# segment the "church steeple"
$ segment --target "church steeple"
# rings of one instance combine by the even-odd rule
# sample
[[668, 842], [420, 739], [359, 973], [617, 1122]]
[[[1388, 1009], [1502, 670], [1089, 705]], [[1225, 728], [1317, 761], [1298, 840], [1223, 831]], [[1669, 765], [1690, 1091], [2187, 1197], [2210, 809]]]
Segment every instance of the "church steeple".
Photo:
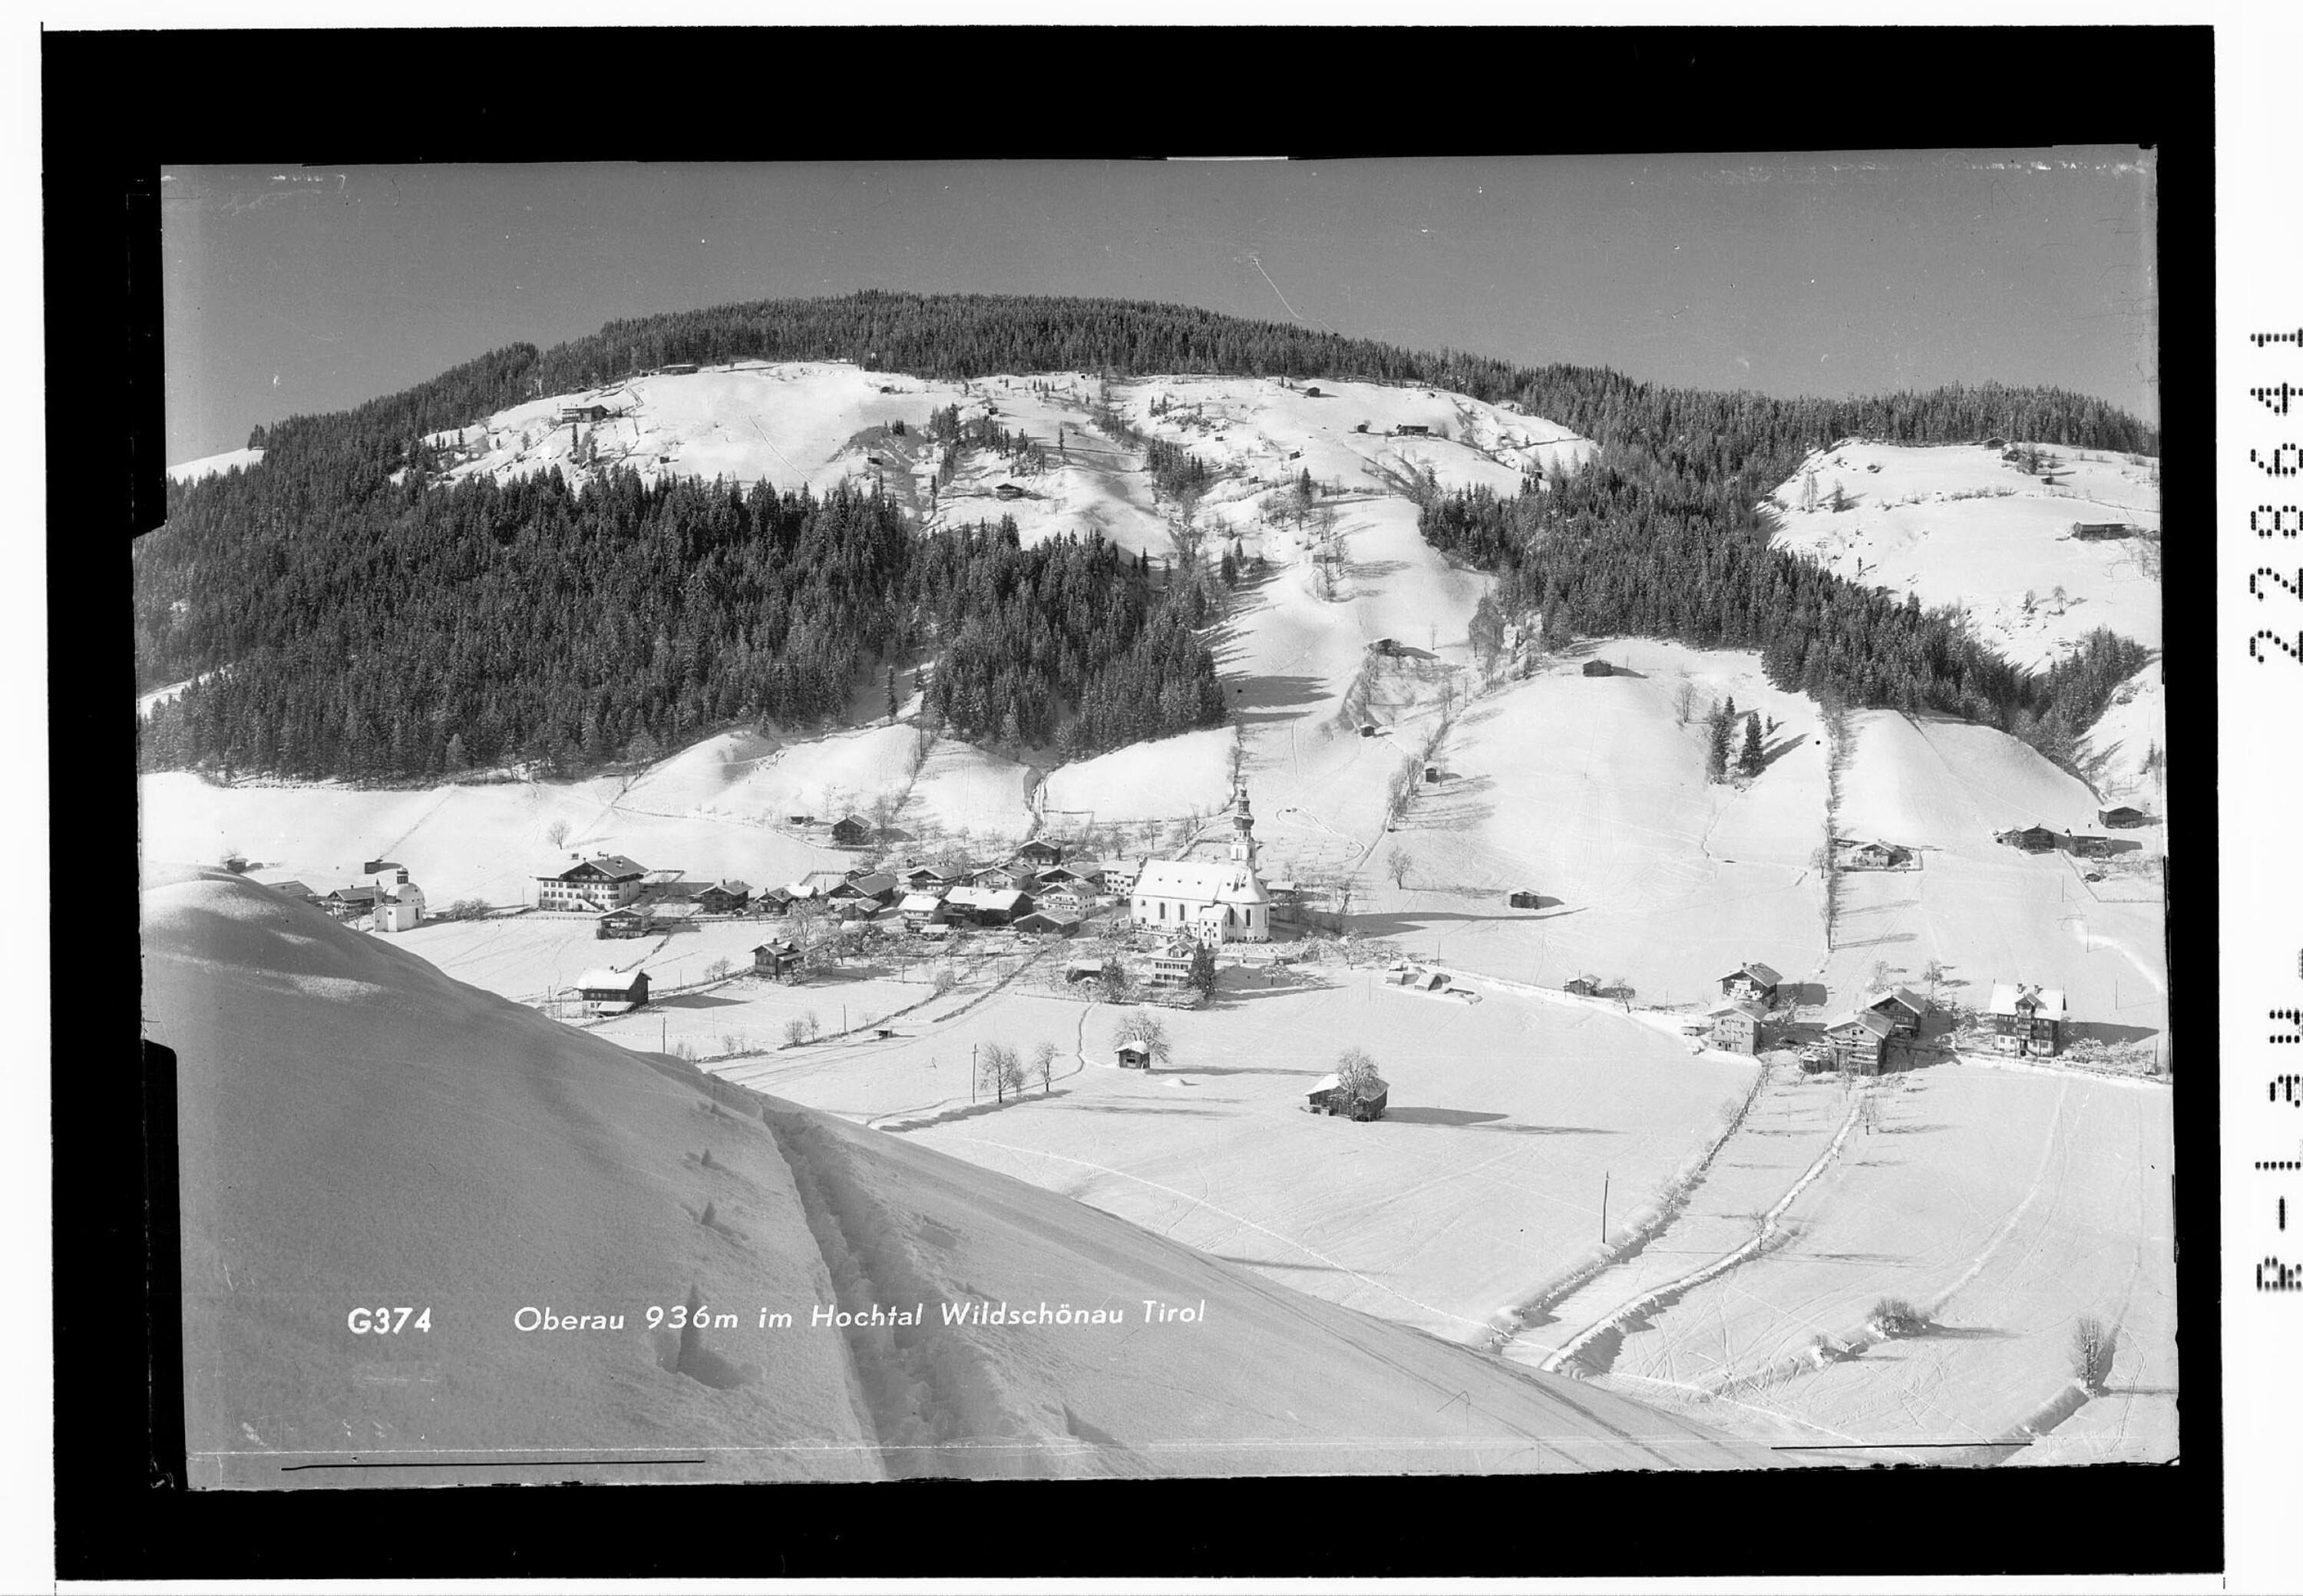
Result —
[[1230, 845], [1230, 856], [1233, 861], [1251, 870], [1254, 868], [1256, 846], [1253, 834], [1253, 821], [1244, 780], [1236, 790], [1235, 805], [1235, 833]]

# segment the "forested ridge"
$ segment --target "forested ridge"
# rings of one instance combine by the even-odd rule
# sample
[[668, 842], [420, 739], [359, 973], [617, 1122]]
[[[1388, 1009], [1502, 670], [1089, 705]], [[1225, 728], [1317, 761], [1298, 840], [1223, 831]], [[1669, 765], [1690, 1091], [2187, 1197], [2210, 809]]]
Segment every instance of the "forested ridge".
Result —
[[[1078, 754], [1221, 720], [1223, 693], [1197, 637], [1219, 590], [1211, 573], [1169, 584], [1098, 540], [1021, 551], [1010, 525], [918, 537], [876, 496], [843, 489], [823, 498], [686, 482], [649, 486], [629, 475], [430, 482], [422, 435], [473, 422], [535, 393], [572, 391], [671, 361], [839, 359], [931, 376], [1076, 370], [1119, 376], [1199, 372], [1415, 382], [1511, 405], [1566, 425], [1602, 445], [1595, 465], [1544, 496], [1427, 495], [1426, 536], [1504, 578], [1509, 604], [1577, 626], [1767, 646], [1770, 672], [1853, 697], [2067, 729], [2133, 645], [2091, 645], [2084, 688], [2020, 673], [1925, 615], [1767, 549], [1758, 502], [1815, 445], [1853, 435], [1911, 443], [1964, 441], [1990, 433], [2080, 447], [2153, 452], [2156, 431], [2101, 401], [2052, 388], [1963, 387], [1845, 401], [1664, 389], [1590, 367], [1526, 367], [1454, 350], [1428, 355], [1297, 326], [1133, 301], [873, 293], [763, 302], [624, 321], [547, 351], [514, 344], [356, 410], [258, 427], [260, 466], [170, 486], [168, 523], [137, 547], [135, 621], [139, 687], [212, 673], [147, 723], [139, 753], [147, 768], [213, 764], [304, 775], [416, 776], [524, 758], [561, 768], [663, 751], [729, 720], [828, 721], [862, 676], [925, 650], [928, 708], [960, 736], [1049, 741]], [[1160, 460], [1164, 477], [1204, 470], [1180, 452]]]

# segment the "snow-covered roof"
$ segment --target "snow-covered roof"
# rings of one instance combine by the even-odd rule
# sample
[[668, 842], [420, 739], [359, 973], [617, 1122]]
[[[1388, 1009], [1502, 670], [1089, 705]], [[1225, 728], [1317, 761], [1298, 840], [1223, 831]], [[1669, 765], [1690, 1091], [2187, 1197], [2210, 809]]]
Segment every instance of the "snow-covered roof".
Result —
[[2014, 1017], [2023, 1012], [2017, 1007], [2019, 999], [2028, 993], [2037, 1002], [2033, 1013], [2035, 1018], [2059, 1019], [2066, 1015], [2065, 992], [2061, 989], [2024, 988], [2018, 984], [2000, 983], [1994, 985], [1987, 1012], [1994, 1015]]
[[[1357, 1094], [1362, 1100], [1388, 1093], [1388, 1084], [1379, 1077], [1371, 1076], [1364, 1080]], [[1308, 1095], [1317, 1095], [1337, 1088], [1340, 1085], [1338, 1074], [1331, 1073], [1323, 1077], [1308, 1090]]]
[[645, 978], [642, 971], [619, 972], [611, 968], [601, 967], [586, 971], [577, 978], [576, 986], [579, 991], [609, 990], [628, 992], [635, 990]]
[[613, 881], [645, 877], [650, 872], [625, 855], [603, 854], [577, 863], [547, 879], [569, 880], [587, 872], [595, 872]]
[[1764, 985], [1773, 985], [1780, 984], [1782, 978], [1777, 971], [1766, 964], [1755, 961], [1748, 961], [1734, 969], [1725, 972], [1720, 979], [1730, 979], [1742, 975], [1749, 975]]
[[1886, 1017], [1871, 1009], [1866, 1009], [1836, 1017], [1826, 1026], [1826, 1034], [1835, 1033], [1850, 1026], [1856, 1026], [1869, 1031], [1876, 1036], [1884, 1037], [1893, 1030], [1893, 1023]]
[[980, 909], [1013, 910], [1023, 899], [1025, 894], [1017, 890], [970, 886], [957, 888], [947, 895], [946, 901], [960, 907]]
[[907, 914], [932, 912], [941, 907], [944, 900], [933, 893], [911, 893], [906, 895], [898, 905], [899, 913]]
[[1177, 898], [1202, 902], [1250, 904], [1269, 902], [1269, 894], [1251, 867], [1230, 860], [1160, 860], [1147, 862], [1136, 878], [1134, 890], [1141, 896]]
[[1900, 1004], [1916, 1017], [1924, 1015], [1928, 1009], [1927, 1000], [1901, 986], [1867, 992], [1860, 1006], [1868, 1009], [1875, 1009], [1891, 1003]]
[[1707, 1011], [1708, 1016], [1716, 1018], [1732, 1013], [1740, 1015], [1756, 1021], [1765, 1019], [1767, 1012], [1763, 1006], [1751, 1000], [1736, 1000], [1719, 1002]]

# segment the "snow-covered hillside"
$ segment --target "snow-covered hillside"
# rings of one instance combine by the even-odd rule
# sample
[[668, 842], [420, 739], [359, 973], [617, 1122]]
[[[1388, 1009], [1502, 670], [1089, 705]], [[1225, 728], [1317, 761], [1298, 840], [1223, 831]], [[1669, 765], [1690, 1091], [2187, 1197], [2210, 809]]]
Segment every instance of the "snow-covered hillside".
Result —
[[219, 475], [236, 469], [243, 469], [259, 464], [266, 452], [262, 448], [248, 447], [170, 466], [167, 469], [171, 478], [178, 482], [190, 482], [209, 475]]
[[[204, 1486], [334, 1485], [330, 1461], [395, 1461], [402, 1482], [428, 1482], [425, 1462], [455, 1462], [453, 1480], [628, 1479], [644, 1460], [648, 1479], [1323, 1473], [1766, 1466], [1770, 1454], [1606, 1392], [1570, 1388], [1308, 1296], [1054, 1194], [586, 1036], [444, 975], [418, 957], [239, 879], [198, 871], [156, 874], [142, 901], [149, 1033], [177, 1053], [183, 1189], [185, 1376], [192, 1478]], [[920, 1326], [840, 1328], [815, 1318], [923, 1310]], [[1053, 1322], [952, 1322], [976, 1309], [1039, 1310]], [[649, 1324], [649, 1311], [702, 1307], [705, 1330]]]
[[[2054, 477], [2027, 475], [1996, 451], [1975, 445], [1909, 446], [1850, 440], [1815, 453], [1772, 495], [1780, 545], [1809, 556], [1844, 578], [1898, 594], [1915, 593], [1923, 605], [1961, 605], [1977, 638], [2020, 665], [2045, 666], [2090, 630], [2104, 627], [2155, 650], [2162, 639], [2162, 599], [2156, 563], [2161, 518], [2155, 459], [2042, 445]], [[2138, 535], [2093, 541], [2073, 537], [2074, 524], [2134, 526]], [[1815, 502], [1805, 504], [1811, 476]]]

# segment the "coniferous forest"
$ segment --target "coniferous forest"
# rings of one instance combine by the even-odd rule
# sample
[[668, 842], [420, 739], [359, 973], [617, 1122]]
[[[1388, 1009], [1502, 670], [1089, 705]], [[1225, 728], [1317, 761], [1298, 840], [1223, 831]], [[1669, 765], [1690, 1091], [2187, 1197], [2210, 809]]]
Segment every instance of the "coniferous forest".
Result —
[[[1430, 355], [1297, 326], [1125, 300], [867, 294], [763, 302], [626, 321], [548, 351], [515, 344], [356, 410], [259, 427], [260, 465], [170, 487], [168, 522], [136, 547], [135, 629], [139, 688], [210, 673], [145, 722], [139, 756], [146, 769], [209, 765], [296, 774], [405, 779], [527, 759], [557, 770], [658, 755], [730, 722], [828, 722], [866, 674], [924, 658], [927, 712], [960, 737], [1047, 742], [1076, 755], [1221, 721], [1224, 694], [1197, 629], [1213, 618], [1213, 577], [1168, 582], [1096, 538], [1021, 550], [1011, 524], [920, 536], [877, 496], [842, 489], [823, 498], [687, 481], [648, 486], [630, 474], [438, 484], [421, 441], [535, 394], [575, 390], [672, 361], [836, 359], [934, 377], [1073, 370], [1116, 376], [1197, 372], [1419, 382], [1549, 417], [1601, 444], [1593, 465], [1540, 494], [1430, 495], [1422, 522], [1431, 542], [1502, 576], [1505, 608], [1581, 630], [1639, 631], [1762, 649], [1775, 680], [1869, 704], [1948, 709], [2052, 743], [2081, 730], [2143, 651], [2106, 635], [2044, 677], [2017, 671], [1937, 618], [1769, 550], [1759, 500], [1814, 446], [1854, 435], [1904, 443], [1968, 441], [1991, 433], [2073, 446], [2155, 452], [2156, 431], [2101, 401], [2055, 389], [1976, 386], [1841, 401], [1664, 389], [1590, 367], [1523, 367], [1453, 350]], [[1176, 451], [1162, 473], [1200, 486], [1201, 463]]]

